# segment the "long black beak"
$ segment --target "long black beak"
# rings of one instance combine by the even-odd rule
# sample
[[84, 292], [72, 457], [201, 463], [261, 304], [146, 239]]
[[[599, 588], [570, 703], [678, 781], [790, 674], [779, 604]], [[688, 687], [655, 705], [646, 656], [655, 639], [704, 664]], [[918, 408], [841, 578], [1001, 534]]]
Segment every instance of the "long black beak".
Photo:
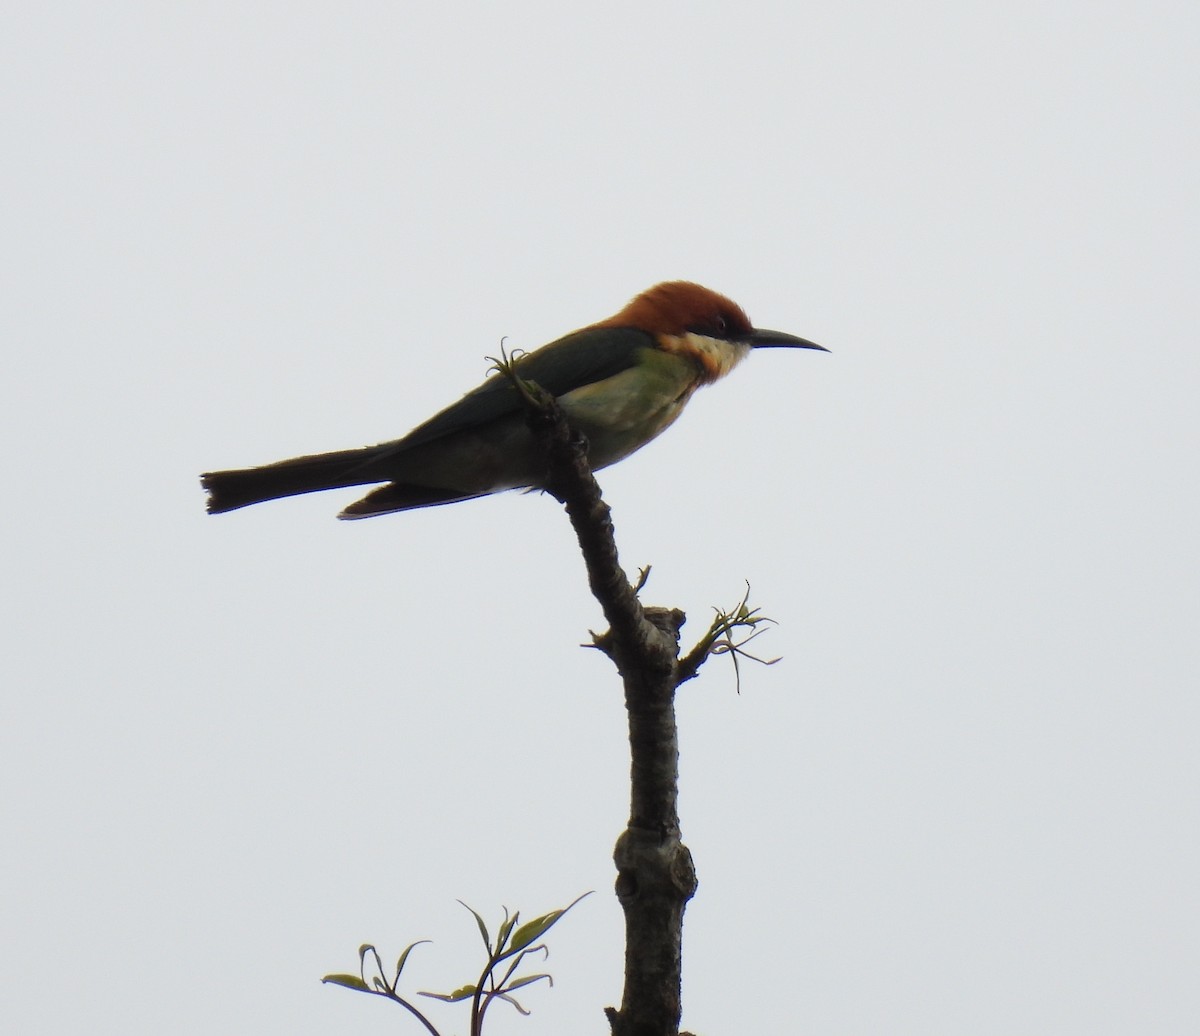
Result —
[[784, 332], [764, 329], [753, 329], [747, 340], [753, 348], [767, 348], [772, 347], [812, 349], [829, 352], [826, 348], [810, 341]]

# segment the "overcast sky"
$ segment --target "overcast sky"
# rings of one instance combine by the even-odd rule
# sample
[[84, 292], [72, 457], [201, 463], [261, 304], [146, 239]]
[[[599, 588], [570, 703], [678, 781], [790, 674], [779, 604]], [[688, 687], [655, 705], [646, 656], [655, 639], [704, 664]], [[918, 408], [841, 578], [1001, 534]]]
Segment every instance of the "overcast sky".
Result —
[[[832, 353], [763, 352], [699, 397], [663, 439], [601, 476], [627, 569], [654, 565], [645, 600], [687, 610], [686, 645], [745, 590], [779, 625], [757, 643], [779, 665], [743, 667], [740, 697], [727, 658], [680, 691], [682, 821], [701, 884], [685, 920], [684, 1026], [703, 1033], [990, 1035], [1199, 1032], [1200, 581], [1197, 66], [1200, 19], [1195, 3], [518, 3], [46, 3], [9, 10], [2, 37], [2, 295], [5, 607], [0, 752], [5, 1033], [415, 1033], [398, 1007], [318, 983], [372, 940], [390, 957], [419, 937], [408, 989], [448, 989], [473, 977], [480, 948], [460, 898], [494, 919], [504, 904], [532, 916], [596, 889], [551, 936], [556, 987], [528, 990], [532, 1019], [497, 1010], [493, 1035], [607, 1031], [600, 1008], [620, 1001], [623, 933], [610, 853], [628, 811], [622, 689], [608, 661], [578, 646], [601, 624], [566, 518], [549, 497], [513, 495], [348, 524], [333, 519], [354, 490], [206, 517], [197, 473], [395, 438], [480, 381], [501, 340], [527, 349], [610, 314], [657, 280], [690, 278], [735, 298], [758, 324], [821, 341]], [[443, 1010], [446, 1031], [465, 1032], [465, 1016]]]

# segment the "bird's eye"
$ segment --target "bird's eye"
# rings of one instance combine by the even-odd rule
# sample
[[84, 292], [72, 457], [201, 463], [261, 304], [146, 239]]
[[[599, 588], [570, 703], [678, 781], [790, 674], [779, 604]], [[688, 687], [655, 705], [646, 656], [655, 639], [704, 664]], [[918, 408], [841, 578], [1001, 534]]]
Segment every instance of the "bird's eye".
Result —
[[735, 333], [735, 329], [738, 325], [736, 319], [729, 314], [720, 311], [711, 313], [691, 326], [688, 330], [701, 335], [722, 339], [729, 338]]

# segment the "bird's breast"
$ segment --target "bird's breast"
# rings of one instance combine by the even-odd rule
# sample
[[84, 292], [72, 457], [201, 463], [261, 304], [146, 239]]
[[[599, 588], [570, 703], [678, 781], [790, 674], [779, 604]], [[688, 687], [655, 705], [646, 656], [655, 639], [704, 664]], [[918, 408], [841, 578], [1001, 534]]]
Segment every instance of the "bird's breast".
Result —
[[652, 440], [674, 422], [695, 390], [708, 379], [689, 358], [647, 348], [639, 356], [635, 365], [606, 379], [565, 393], [557, 399], [571, 424], [589, 439], [589, 462], [595, 470], [619, 461]]

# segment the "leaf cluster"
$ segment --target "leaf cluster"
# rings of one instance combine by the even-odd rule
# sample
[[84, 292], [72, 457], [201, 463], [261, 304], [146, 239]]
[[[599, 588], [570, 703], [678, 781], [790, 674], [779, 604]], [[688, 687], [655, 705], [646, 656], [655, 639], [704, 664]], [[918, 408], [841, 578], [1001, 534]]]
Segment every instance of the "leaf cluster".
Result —
[[[744, 647], [766, 630], [758, 628], [764, 624], [776, 625], [775, 620], [761, 614], [760, 608], [749, 608], [750, 585], [747, 581], [745, 594], [735, 607], [728, 611], [714, 607], [715, 617], [709, 628], [696, 645], [679, 661], [677, 684], [681, 684], [697, 675], [707, 657], [729, 653], [734, 667], [736, 689], [740, 695], [740, 677], [739, 656], [765, 665], [772, 665], [780, 661], [779, 657], [768, 659], [761, 658], [746, 651]], [[736, 641], [735, 632], [747, 629], [752, 632]]]
[[[419, 991], [418, 995], [449, 1003], [471, 1001], [470, 1035], [480, 1036], [488, 1007], [496, 1000], [507, 1002], [524, 1015], [531, 1013], [511, 994], [516, 990], [542, 980], [554, 985], [549, 973], [516, 974], [528, 955], [541, 953], [544, 960], [550, 952], [540, 940], [564, 915], [589, 893], [585, 893], [563, 908], [547, 913], [521, 924], [519, 911], [510, 916], [506, 907], [494, 941], [482, 916], [467, 904], [461, 903], [474, 917], [487, 953], [485, 964], [477, 980], [463, 985], [448, 993]], [[360, 969], [358, 974], [337, 973], [324, 976], [323, 982], [387, 998], [401, 1005], [420, 1022], [431, 1036], [442, 1036], [424, 1013], [398, 990], [402, 973], [414, 948], [431, 940], [420, 940], [407, 946], [400, 955], [393, 972], [387, 971], [375, 946], [366, 943], [359, 948]]]

